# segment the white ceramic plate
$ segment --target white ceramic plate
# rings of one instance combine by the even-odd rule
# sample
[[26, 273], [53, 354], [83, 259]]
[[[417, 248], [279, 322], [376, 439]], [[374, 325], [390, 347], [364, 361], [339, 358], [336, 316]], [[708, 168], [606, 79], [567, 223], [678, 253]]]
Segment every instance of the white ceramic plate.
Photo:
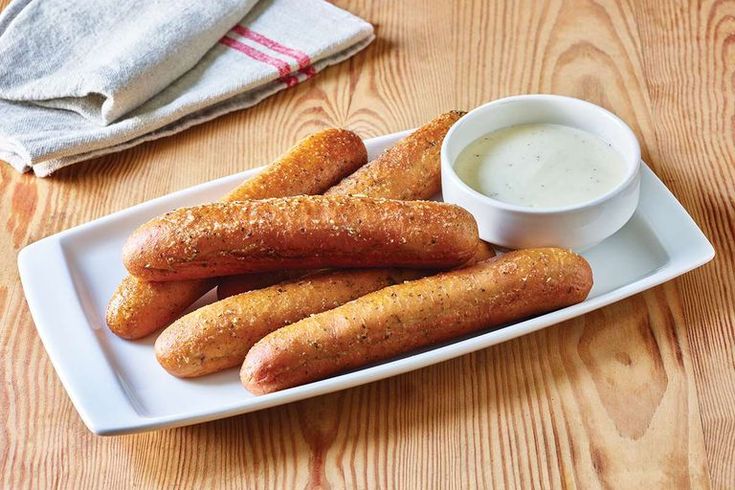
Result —
[[[104, 312], [107, 301], [125, 273], [121, 260], [121, 247], [131, 231], [150, 218], [177, 207], [215, 200], [258, 170], [252, 170], [200, 185], [147, 202], [41, 240], [24, 248], [18, 258], [21, 280], [36, 327], [60, 379], [87, 427], [94, 433], [104, 435], [128, 433], [197, 423], [262, 409], [359, 385], [420, 368], [485, 348], [583, 314], [660, 284], [707, 262], [714, 257], [714, 249], [687, 213], [655, 175], [644, 165], [640, 205], [632, 219], [616, 234], [583, 254], [592, 265], [595, 284], [588, 299], [580, 304], [500, 328], [485, 331], [375, 365], [306, 385], [258, 397], [242, 389], [236, 369], [193, 380], [183, 380], [170, 376], [157, 364], [153, 352], [154, 335], [140, 341], [130, 342], [116, 337], [105, 327]], [[365, 141], [372, 159], [409, 132], [401, 132]], [[212, 293], [202, 301], [212, 300]]]

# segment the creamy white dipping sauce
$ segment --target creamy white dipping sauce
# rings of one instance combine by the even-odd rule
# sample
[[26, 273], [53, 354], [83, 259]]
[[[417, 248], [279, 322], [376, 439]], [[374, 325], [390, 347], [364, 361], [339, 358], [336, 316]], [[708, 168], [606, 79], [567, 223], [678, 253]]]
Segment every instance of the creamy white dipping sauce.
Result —
[[624, 180], [626, 166], [622, 156], [609, 144], [597, 136], [582, 130], [557, 124], [536, 123], [507, 127], [487, 134], [474, 141], [459, 154], [454, 168], [460, 178], [471, 187], [482, 194], [507, 203], [537, 208], [556, 208], [588, 202], [608, 192]]

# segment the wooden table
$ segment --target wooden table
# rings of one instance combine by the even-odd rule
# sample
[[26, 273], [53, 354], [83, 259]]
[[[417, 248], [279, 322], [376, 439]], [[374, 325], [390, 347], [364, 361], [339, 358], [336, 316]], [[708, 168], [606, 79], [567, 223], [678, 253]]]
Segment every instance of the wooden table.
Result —
[[[79, 488], [330, 487], [334, 488], [601, 487], [732, 487], [735, 483], [735, 127], [735, 3], [724, 1], [686, 2], [648, 0], [608, 1], [441, 2], [344, 0], [338, 4], [374, 23], [378, 39], [360, 55], [258, 105], [171, 137], [68, 169], [44, 180], [0, 166], [0, 376], [0, 488]], [[15, 258], [18, 249], [43, 237], [166, 193], [269, 162], [298, 138], [324, 126], [346, 126], [367, 137], [413, 127], [450, 108], [470, 108], [499, 96], [544, 91], [580, 97], [610, 108], [630, 123], [642, 141], [645, 159], [697, 221], [718, 251], [714, 262], [679, 279], [583, 317], [480, 352], [388, 380], [278, 408], [192, 427], [104, 439], [88, 432], [69, 401], [36, 334], [18, 278]]]

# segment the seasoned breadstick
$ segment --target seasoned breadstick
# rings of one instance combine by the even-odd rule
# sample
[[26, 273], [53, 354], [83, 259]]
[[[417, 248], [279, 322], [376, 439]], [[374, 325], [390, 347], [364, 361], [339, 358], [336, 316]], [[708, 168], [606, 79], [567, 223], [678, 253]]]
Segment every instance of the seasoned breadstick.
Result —
[[372, 267], [445, 268], [461, 265], [474, 254], [479, 240], [476, 223], [472, 215], [462, 208], [450, 204], [426, 201], [401, 201], [340, 196], [299, 196], [285, 198], [229, 203], [218, 203], [180, 209], [146, 223], [132, 234], [125, 245], [123, 253], [125, 265], [130, 273], [145, 280], [162, 281], [224, 276], [248, 272], [262, 272], [282, 269]]
[[111, 331], [121, 337], [128, 339], [137, 339], [145, 336], [169, 324], [180, 316], [182, 312], [208, 291], [214, 287], [216, 283], [213, 279], [163, 282], [150, 282], [139, 279], [131, 275], [127, 275], [117, 288], [108, 304], [106, 312], [106, 321]]
[[[452, 111], [439, 116], [412, 133], [384, 152], [375, 160], [364, 166], [325, 193], [329, 195], [346, 195], [353, 194], [376, 198], [411, 200], [430, 199], [440, 191], [440, 150], [444, 137], [451, 126], [465, 113], [460, 111]], [[217, 289], [217, 294], [220, 299], [247, 291], [269, 286], [287, 279], [294, 279], [301, 276], [290, 271], [255, 274], [244, 274], [221, 279]]]
[[[242, 364], [248, 350], [259, 340], [272, 331], [311, 315], [334, 308], [373, 291], [432, 273], [431, 271], [400, 269], [362, 269], [314, 273], [302, 279], [290, 281], [262, 289], [252, 290], [202, 307], [176, 321], [162, 332], [154, 344], [158, 362], [171, 374], [182, 377], [195, 377], [219, 371]], [[495, 250], [482, 242], [470, 262], [474, 263], [492, 257]]]
[[580, 302], [586, 298], [592, 286], [592, 273], [588, 264], [582, 257], [563, 249], [545, 248], [516, 251], [466, 268], [389, 287], [362, 297], [334, 309], [309, 317], [269, 334], [250, 349], [241, 370], [241, 380], [246, 388], [256, 394], [267, 393], [310, 382], [370, 363], [390, 358], [417, 348], [448, 340], [481, 329], [496, 326]]
[[171, 374], [181, 377], [196, 377], [240, 365], [250, 347], [267, 334], [279, 328], [302, 319], [312, 314], [328, 310], [376, 290], [411, 279], [421, 277], [426, 271], [402, 269], [351, 269], [347, 270], [316, 273], [299, 280], [289, 281], [265, 288], [250, 291], [204, 306], [174, 322], [161, 333], [155, 343], [155, 353], [160, 364]]
[[[313, 134], [300, 142], [261, 173], [249, 179], [222, 199], [228, 201], [305, 194], [318, 194], [367, 162], [367, 152], [360, 138], [353, 132], [341, 129], [327, 129]], [[129, 276], [123, 280], [114, 293], [106, 310], [106, 320], [111, 331], [124, 338], [135, 339], [143, 337], [171, 323], [191, 304], [214, 285], [209, 281], [190, 281], [175, 283], [155, 284]]]
[[323, 193], [345, 176], [354, 172], [367, 163], [367, 151], [364, 144], [358, 135], [349, 130], [334, 128], [317, 131], [300, 141], [277, 161], [270, 165], [262, 172], [242, 184], [225, 196], [222, 200], [227, 202], [301, 195], [311, 195]]
[[[460, 111], [452, 111], [439, 116], [412, 133], [384, 152], [377, 158], [327, 191], [326, 195], [345, 195], [354, 194], [377, 198], [412, 200], [429, 199], [440, 191], [440, 150], [446, 131], [465, 113]], [[244, 274], [221, 279], [216, 293], [220, 299], [247, 291], [269, 286], [284, 280], [299, 277], [289, 270], [281, 273]]]
[[375, 160], [364, 166], [335, 186], [326, 191], [324, 195], [363, 195], [375, 198], [383, 198], [405, 200], [414, 200], [429, 199], [440, 192], [440, 152], [443, 140], [450, 127], [466, 113], [459, 111], [452, 111], [441, 115], [420, 128], [384, 152]]

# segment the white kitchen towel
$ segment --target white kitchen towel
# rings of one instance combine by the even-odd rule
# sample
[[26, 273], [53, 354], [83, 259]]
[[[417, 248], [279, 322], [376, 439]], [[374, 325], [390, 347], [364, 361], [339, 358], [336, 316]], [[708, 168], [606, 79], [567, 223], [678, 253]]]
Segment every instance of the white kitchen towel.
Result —
[[219, 0], [215, 2], [202, 2], [198, 0], [98, 0], [91, 1], [36, 0], [28, 2], [9, 19], [7, 13], [0, 24], [8, 23], [0, 36], [0, 99], [30, 103], [74, 111], [102, 125], [108, 124], [146, 101], [195, 65], [216, 42], [255, 5], [256, 0]]
[[[120, 22], [116, 26], [104, 20], [83, 23], [83, 34], [66, 25], [61, 29], [55, 25], [59, 17], [49, 18], [43, 3], [62, 5], [73, 12], [100, 4], [100, 0], [79, 0], [70, 3], [57, 0], [14, 0], [0, 18], [0, 53], [12, 53], [9, 62], [0, 62], [0, 157], [22, 172], [31, 169], [40, 177], [73, 163], [134, 146], [139, 143], [169, 135], [234, 110], [252, 106], [269, 95], [303, 81], [329, 65], [342, 61], [365, 47], [374, 39], [372, 25], [322, 0], [261, 0], [253, 6], [256, 0], [219, 0], [220, 7], [204, 6], [198, 15], [188, 0], [161, 0], [162, 10], [150, 13], [148, 6], [159, 2], [132, 0], [101, 0]], [[222, 37], [222, 27], [233, 10], [237, 12], [251, 11]], [[42, 54], [53, 49], [62, 30], [69, 44], [83, 48], [63, 47], [64, 56]], [[77, 23], [74, 13], [64, 13], [64, 24]], [[24, 56], [18, 46], [25, 43], [31, 47]], [[130, 5], [135, 5], [147, 18], [142, 20]], [[100, 31], [117, 31], [105, 37]], [[180, 2], [178, 10], [168, 6]], [[206, 28], [196, 24], [199, 17]], [[181, 32], [171, 28], [179, 23]], [[87, 37], [77, 42], [76, 35]]]

